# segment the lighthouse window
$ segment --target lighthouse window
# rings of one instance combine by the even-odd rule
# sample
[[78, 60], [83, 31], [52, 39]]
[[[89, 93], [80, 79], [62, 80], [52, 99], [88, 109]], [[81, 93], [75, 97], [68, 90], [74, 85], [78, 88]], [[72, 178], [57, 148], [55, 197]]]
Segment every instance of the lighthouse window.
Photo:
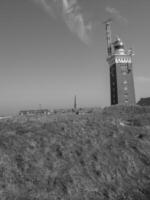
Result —
[[113, 103], [115, 103], [115, 99], [113, 99]]
[[117, 88], [113, 87], [113, 93], [115, 93], [116, 89]]
[[125, 99], [125, 103], [128, 103], [128, 99]]
[[121, 70], [122, 72], [126, 72], [127, 70], [127, 66], [124, 64], [125, 65], [121, 65]]
[[126, 80], [122, 82], [125, 84], [127, 84], [127, 80]]
[[128, 98], [128, 95], [126, 94], [124, 94], [125, 99]]
[[121, 73], [124, 75], [128, 74], [124, 71], [124, 72]]
[[129, 89], [126, 87], [124, 87], [124, 90], [127, 91]]

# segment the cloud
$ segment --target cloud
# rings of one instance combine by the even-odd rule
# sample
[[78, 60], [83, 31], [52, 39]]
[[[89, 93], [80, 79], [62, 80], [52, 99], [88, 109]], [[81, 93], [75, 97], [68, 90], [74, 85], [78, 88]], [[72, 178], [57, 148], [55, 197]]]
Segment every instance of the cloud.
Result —
[[117, 19], [122, 22], [127, 23], [128, 21], [125, 17], [124, 18], [116, 8], [107, 6], [105, 9], [106, 12], [112, 15]]
[[84, 18], [82, 11], [81, 13], [81, 8], [78, 3], [77, 0], [73, 0], [67, 1], [69, 0], [64, 0], [62, 1], [63, 5], [63, 17], [66, 24], [70, 30], [71, 31], [76, 34], [77, 34], [80, 39], [86, 43], [89, 43], [89, 39], [88, 34], [92, 27], [90, 23], [86, 24]]
[[54, 2], [50, 0], [33, 0], [34, 2], [42, 5], [45, 11], [49, 13], [50, 15], [54, 17], [55, 15], [54, 11], [54, 7], [52, 3]]
[[33, 0], [37, 3], [41, 4], [44, 8], [51, 16], [55, 17], [59, 15], [63, 20], [71, 32], [75, 34], [85, 43], [89, 43], [90, 39], [89, 38], [89, 32], [91, 31], [92, 27], [91, 23], [90, 22], [86, 23], [88, 22], [85, 23], [85, 18], [81, 8], [77, 0]]

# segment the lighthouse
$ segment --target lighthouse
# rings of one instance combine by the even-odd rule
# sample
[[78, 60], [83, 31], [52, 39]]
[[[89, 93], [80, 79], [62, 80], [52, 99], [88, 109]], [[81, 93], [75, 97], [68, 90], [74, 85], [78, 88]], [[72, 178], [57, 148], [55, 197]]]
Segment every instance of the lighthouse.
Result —
[[124, 105], [134, 105], [136, 101], [135, 100], [135, 93], [133, 75], [132, 58], [133, 54], [132, 50], [129, 50], [125, 48], [124, 44], [120, 38], [118, 36], [112, 43], [111, 34], [111, 21], [109, 20], [105, 22], [106, 28], [107, 51], [107, 61], [109, 65], [110, 81], [110, 97], [111, 105], [119, 104]]

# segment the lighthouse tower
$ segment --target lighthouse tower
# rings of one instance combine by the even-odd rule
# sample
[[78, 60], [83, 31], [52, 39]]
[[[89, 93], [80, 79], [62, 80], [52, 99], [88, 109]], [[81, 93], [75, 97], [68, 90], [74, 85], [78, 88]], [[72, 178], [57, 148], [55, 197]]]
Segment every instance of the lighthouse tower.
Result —
[[118, 36], [114, 42], [111, 41], [111, 22], [110, 20], [105, 23], [106, 25], [106, 31], [107, 47], [107, 51], [108, 55], [107, 60], [108, 63], [110, 68], [110, 89], [111, 105], [120, 104], [130, 105], [134, 105], [135, 103], [135, 94], [133, 76], [132, 62], [132, 58], [133, 54], [131, 50], [126, 50], [122, 41]]

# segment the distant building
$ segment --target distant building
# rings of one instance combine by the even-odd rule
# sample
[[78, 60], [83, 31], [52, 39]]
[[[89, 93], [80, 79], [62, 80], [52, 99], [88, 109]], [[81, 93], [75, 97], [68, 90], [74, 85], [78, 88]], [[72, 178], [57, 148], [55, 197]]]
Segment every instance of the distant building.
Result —
[[113, 42], [111, 40], [111, 31], [110, 24], [111, 26], [111, 21], [107, 21], [106, 23], [106, 27], [107, 47], [107, 52], [108, 54], [107, 61], [109, 65], [110, 69], [110, 89], [111, 105], [120, 104], [130, 105], [134, 105], [135, 103], [135, 93], [133, 77], [132, 62], [132, 56], [133, 54], [131, 50], [125, 50], [124, 44], [123, 43], [119, 37]]
[[49, 115], [50, 114], [50, 110], [46, 109], [40, 109], [38, 110], [24, 110], [19, 112], [19, 115], [24, 116], [29, 116], [42, 115]]
[[148, 98], [141, 98], [137, 103], [137, 105], [144, 106], [150, 106], [150, 97], [146, 97]]

